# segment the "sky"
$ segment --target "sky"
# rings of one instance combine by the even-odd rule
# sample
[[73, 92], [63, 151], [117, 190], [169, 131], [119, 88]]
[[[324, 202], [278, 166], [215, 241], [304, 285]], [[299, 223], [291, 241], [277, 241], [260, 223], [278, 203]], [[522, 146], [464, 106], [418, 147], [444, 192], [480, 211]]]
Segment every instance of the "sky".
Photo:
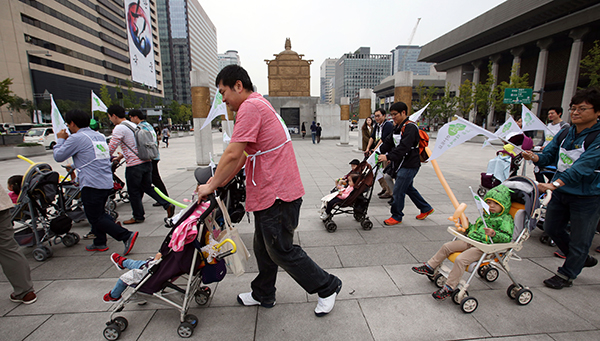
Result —
[[259, 93], [268, 94], [268, 80], [266, 59], [274, 59], [274, 55], [283, 51], [286, 38], [290, 38], [293, 51], [304, 55], [303, 59], [312, 60], [311, 69], [311, 96], [320, 96], [320, 67], [326, 58], [340, 58], [342, 54], [356, 51], [360, 46], [371, 47], [371, 54], [388, 54], [398, 45], [407, 45], [418, 18], [421, 19], [411, 44], [422, 46], [495, 7], [505, 1], [501, 0], [431, 0], [427, 1], [411, 0], [347, 0], [343, 1], [331, 0], [310, 0], [298, 1], [276, 0], [230, 0], [226, 1], [198, 0], [201, 5], [217, 29], [218, 53], [222, 54], [229, 50], [237, 50], [240, 57], [241, 64], [248, 72]]

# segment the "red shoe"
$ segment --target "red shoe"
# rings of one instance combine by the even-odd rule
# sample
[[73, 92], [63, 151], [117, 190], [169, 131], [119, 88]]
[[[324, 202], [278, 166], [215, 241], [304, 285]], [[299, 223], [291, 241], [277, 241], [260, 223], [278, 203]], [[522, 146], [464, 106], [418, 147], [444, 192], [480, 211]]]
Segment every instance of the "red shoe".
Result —
[[400, 224], [402, 223], [402, 221], [398, 221], [392, 217], [389, 217], [391, 218], [385, 220], [384, 223], [384, 224], [388, 226]]
[[111, 260], [119, 270], [124, 270], [125, 268], [123, 265], [123, 261], [127, 259], [127, 258], [121, 256], [116, 253], [112, 253], [110, 257], [111, 257]]
[[113, 298], [110, 294], [112, 293], [110, 292], [103, 296], [103, 301], [106, 303], [116, 303], [121, 301], [122, 297], [122, 296], [117, 297], [119, 298]]
[[424, 213], [420, 213], [420, 214], [416, 216], [416, 219], [420, 220], [424, 220], [426, 218], [435, 211], [434, 210], [433, 208], [429, 211]]

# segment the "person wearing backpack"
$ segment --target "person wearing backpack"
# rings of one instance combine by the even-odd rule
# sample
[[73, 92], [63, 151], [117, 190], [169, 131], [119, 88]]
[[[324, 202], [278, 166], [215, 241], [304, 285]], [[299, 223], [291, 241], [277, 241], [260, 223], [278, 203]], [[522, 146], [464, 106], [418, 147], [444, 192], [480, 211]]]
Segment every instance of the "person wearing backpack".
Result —
[[[551, 238], [566, 257], [554, 276], [543, 281], [546, 286], [553, 289], [560, 289], [571, 286], [584, 267], [594, 267], [599, 261], [588, 254], [600, 217], [600, 122], [600, 90], [593, 88], [577, 91], [571, 101], [570, 108], [572, 126], [561, 130], [546, 146], [542, 153], [536, 154], [526, 150], [522, 155], [524, 159], [533, 161], [537, 167], [556, 165], [557, 169], [551, 183], [538, 183], [539, 192], [552, 191], [552, 196], [547, 208], [544, 224], [544, 230]], [[570, 221], [570, 234], [567, 229]]]
[[132, 218], [123, 222], [123, 224], [134, 224], [143, 222], [145, 213], [142, 201], [143, 194], [145, 193], [161, 204], [166, 211], [168, 217], [172, 217], [175, 210], [174, 206], [163, 199], [156, 193], [152, 187], [152, 159], [144, 159], [140, 158], [140, 149], [136, 141], [136, 135], [137, 125], [129, 121], [125, 117], [125, 109], [118, 105], [111, 105], [107, 111], [110, 120], [115, 126], [112, 132], [112, 137], [109, 146], [109, 152], [112, 156], [120, 146], [122, 153], [118, 153], [117, 159], [125, 158], [126, 164], [125, 177], [132, 210]]
[[434, 212], [434, 210], [428, 202], [424, 199], [413, 185], [413, 180], [419, 170], [421, 162], [420, 156], [419, 145], [421, 140], [419, 129], [415, 123], [408, 120], [408, 108], [406, 104], [402, 102], [396, 102], [390, 108], [390, 114], [393, 118], [395, 124], [393, 133], [384, 139], [380, 149], [381, 153], [378, 158], [381, 162], [389, 160], [392, 164], [391, 169], [394, 176], [395, 174], [395, 182], [393, 192], [393, 200], [391, 208], [391, 217], [383, 222], [386, 225], [396, 225], [402, 222], [405, 197], [407, 195], [419, 209], [421, 213], [415, 217], [421, 221]]

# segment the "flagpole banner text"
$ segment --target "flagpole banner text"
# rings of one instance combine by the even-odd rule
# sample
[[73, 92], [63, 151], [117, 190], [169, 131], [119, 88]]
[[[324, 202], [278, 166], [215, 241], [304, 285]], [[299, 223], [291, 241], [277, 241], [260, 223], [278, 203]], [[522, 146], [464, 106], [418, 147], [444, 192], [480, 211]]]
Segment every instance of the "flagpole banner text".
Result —
[[148, 0], [124, 0], [127, 26], [127, 33], [129, 46], [130, 64], [133, 81], [141, 83], [152, 87], [156, 87], [155, 64], [153, 46], [149, 4]]

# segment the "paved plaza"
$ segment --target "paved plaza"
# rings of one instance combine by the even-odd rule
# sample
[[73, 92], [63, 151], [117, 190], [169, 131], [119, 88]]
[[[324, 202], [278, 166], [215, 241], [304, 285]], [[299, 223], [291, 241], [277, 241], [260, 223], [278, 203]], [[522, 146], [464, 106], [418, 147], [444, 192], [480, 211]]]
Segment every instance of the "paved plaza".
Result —
[[[433, 299], [430, 294], [437, 289], [433, 283], [411, 271], [411, 267], [425, 261], [451, 238], [446, 229], [454, 209], [430, 164], [424, 164], [415, 180], [415, 186], [436, 211], [424, 221], [415, 220], [419, 210], [407, 199], [403, 224], [390, 227], [384, 226], [383, 221], [390, 217], [387, 200], [372, 199], [368, 214], [375, 227], [365, 232], [351, 216], [335, 216], [338, 231], [328, 234], [318, 216], [319, 199], [334, 186], [333, 179], [348, 173], [350, 160], [363, 157], [356, 150], [357, 132], [352, 132], [351, 147], [338, 147], [339, 140], [323, 140], [316, 146], [308, 139], [294, 138], [293, 143], [305, 191], [296, 240], [317, 263], [344, 281], [333, 313], [320, 319], [314, 316], [317, 295], [308, 295], [284, 272], [279, 273], [277, 285], [277, 304], [271, 309], [240, 306], [236, 300], [237, 293], [248, 291], [257, 270], [255, 258], [250, 259], [246, 274], [239, 277], [228, 275], [219, 283], [210, 285], [213, 295], [206, 306], [199, 307], [193, 302], [191, 312], [201, 319], [191, 338], [197, 340], [462, 340], [498, 339], [503, 340], [598, 340], [600, 336], [600, 266], [584, 269], [572, 288], [554, 290], [544, 287], [542, 281], [551, 275], [563, 261], [552, 255], [555, 248], [539, 243], [540, 230], [536, 230], [518, 254], [523, 260], [510, 262], [511, 270], [518, 280], [533, 291], [533, 300], [528, 306], [519, 306], [505, 294], [510, 281], [503, 272], [497, 281], [489, 283], [476, 276], [468, 292], [479, 300], [479, 308], [472, 314], [464, 314], [450, 299], [440, 302]], [[38, 300], [32, 305], [14, 304], [8, 298], [12, 287], [0, 273], [0, 340], [104, 340], [102, 333], [112, 305], [102, 302], [102, 296], [110, 290], [120, 274], [108, 257], [113, 252], [122, 252], [123, 244], [109, 238], [109, 252], [86, 252], [84, 240], [70, 249], [62, 245], [53, 246], [54, 256], [44, 262], [34, 261], [31, 248], [23, 248], [30, 265]], [[495, 154], [492, 147], [482, 148], [480, 143], [466, 143], [446, 152], [437, 161], [459, 201], [468, 204], [467, 214], [473, 221], [477, 216], [468, 187], [478, 188], [481, 173]], [[176, 330], [179, 324], [177, 311], [154, 300], [145, 305], [129, 304], [121, 314], [129, 320], [129, 326], [119, 340], [179, 340]], [[169, 149], [161, 148], [160, 171], [171, 196], [179, 201], [190, 197], [195, 185], [192, 171], [195, 167], [194, 137], [171, 138]], [[145, 197], [146, 221], [129, 228], [139, 230], [140, 236], [129, 257], [139, 260], [154, 255], [168, 230], [163, 227], [164, 210]], [[6, 157], [0, 164], [0, 180], [3, 186], [10, 175], [24, 173], [29, 164], [15, 158]], [[237, 225], [248, 248], [252, 249], [253, 219], [252, 215]], [[45, 156], [31, 157], [35, 162], [49, 162], [55, 170], [65, 173], [53, 160], [50, 150]], [[119, 203], [119, 220], [130, 219], [130, 204]], [[83, 236], [90, 230], [86, 221], [75, 225], [73, 230]], [[215, 154], [222, 152], [221, 136], [213, 133]], [[0, 155], [10, 156], [12, 148], [0, 148]], [[600, 245], [600, 237], [596, 236], [590, 253]]]

